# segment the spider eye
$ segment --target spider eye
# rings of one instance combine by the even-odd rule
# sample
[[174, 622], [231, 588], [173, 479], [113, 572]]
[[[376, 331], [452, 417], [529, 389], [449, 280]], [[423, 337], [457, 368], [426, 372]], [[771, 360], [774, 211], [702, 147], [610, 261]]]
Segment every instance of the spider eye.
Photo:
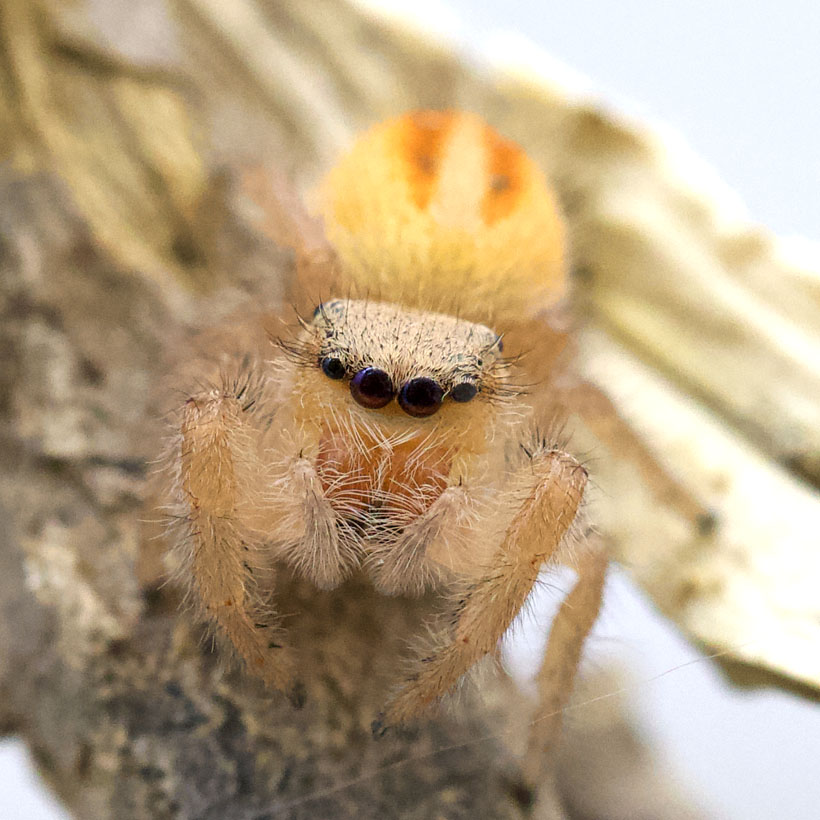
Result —
[[429, 416], [437, 412], [442, 403], [443, 391], [440, 385], [432, 379], [425, 377], [420, 377], [411, 380], [403, 385], [398, 400], [402, 409], [411, 416], [420, 417]]
[[453, 387], [450, 394], [454, 401], [461, 403], [469, 402], [471, 400], [476, 396], [478, 389], [475, 384], [468, 382], [464, 382], [458, 384]]
[[343, 378], [346, 371], [345, 367], [342, 361], [335, 357], [327, 357], [322, 360], [321, 365], [324, 374], [330, 378], [336, 380]]
[[384, 371], [371, 367], [366, 367], [359, 371], [350, 382], [351, 395], [358, 404], [369, 409], [378, 409], [384, 407], [393, 399], [395, 392], [391, 379]]

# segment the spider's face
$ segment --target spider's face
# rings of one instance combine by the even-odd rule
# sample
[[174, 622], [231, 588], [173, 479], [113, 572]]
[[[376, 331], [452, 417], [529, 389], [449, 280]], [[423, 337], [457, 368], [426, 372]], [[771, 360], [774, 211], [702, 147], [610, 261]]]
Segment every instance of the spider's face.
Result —
[[501, 339], [488, 327], [440, 314], [369, 301], [337, 299], [320, 304], [295, 343], [283, 345], [291, 361], [293, 427], [299, 440], [299, 451], [313, 459], [326, 496], [347, 516], [369, 515], [376, 507], [384, 520], [407, 522], [427, 508], [451, 481], [456, 481], [476, 461], [503, 453], [492, 444], [502, 440], [494, 434], [507, 415], [498, 406], [518, 392], [509, 382], [509, 363], [501, 355]]
[[293, 343], [281, 343], [290, 361], [289, 376], [294, 401], [289, 402], [299, 452], [313, 459], [325, 494], [346, 516], [359, 517], [379, 508], [382, 519], [405, 522], [425, 510], [452, 480], [456, 481], [476, 459], [488, 458], [500, 423], [507, 417], [497, 406], [519, 391], [509, 383], [509, 363], [501, 355], [501, 339], [488, 327], [440, 314], [369, 301], [336, 299], [321, 304]]
[[508, 364], [501, 356], [502, 342], [498, 335], [487, 327], [440, 314], [411, 310], [384, 303], [338, 299], [318, 306], [307, 329], [316, 351], [315, 364], [325, 380], [349, 391], [350, 398], [360, 407], [393, 415], [399, 412], [415, 418], [427, 417], [450, 410], [450, 405], [483, 404], [509, 395]]

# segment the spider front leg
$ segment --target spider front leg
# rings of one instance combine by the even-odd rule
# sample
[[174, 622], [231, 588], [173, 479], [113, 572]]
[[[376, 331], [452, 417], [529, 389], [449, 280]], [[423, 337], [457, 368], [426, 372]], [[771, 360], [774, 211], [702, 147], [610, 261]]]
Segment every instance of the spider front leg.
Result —
[[526, 600], [544, 563], [554, 557], [577, 513], [587, 481], [587, 472], [572, 456], [557, 450], [540, 449], [532, 453], [527, 463], [513, 476], [503, 504], [521, 503], [509, 523], [489, 566], [485, 567], [479, 579], [469, 585], [458, 605], [448, 642], [431, 656], [418, 661], [415, 671], [389, 703], [382, 718], [373, 728], [376, 732], [387, 726], [401, 723], [416, 716], [428, 705], [445, 695], [475, 663], [493, 651]]
[[268, 606], [262, 604], [254, 577], [256, 568], [267, 563], [262, 554], [267, 509], [262, 489], [269, 478], [259, 453], [260, 435], [251, 418], [261, 387], [250, 380], [240, 387], [224, 378], [222, 386], [190, 397], [182, 408], [179, 448], [180, 468], [173, 499], [182, 519], [187, 523], [187, 535], [179, 549], [181, 560], [180, 575], [187, 578], [191, 592], [206, 617], [229, 639], [246, 665], [270, 687], [286, 692], [297, 706], [302, 701], [301, 688], [296, 684], [293, 652], [283, 644], [283, 639]]

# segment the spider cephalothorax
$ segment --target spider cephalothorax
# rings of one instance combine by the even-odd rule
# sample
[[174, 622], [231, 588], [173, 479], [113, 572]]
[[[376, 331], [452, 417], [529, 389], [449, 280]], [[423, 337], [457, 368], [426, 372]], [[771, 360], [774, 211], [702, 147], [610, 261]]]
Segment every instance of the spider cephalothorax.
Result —
[[453, 446], [472, 435], [486, 436], [503, 406], [522, 391], [512, 382], [511, 363], [501, 356], [501, 338], [487, 327], [441, 314], [424, 312], [381, 302], [337, 299], [318, 306], [311, 322], [304, 322], [295, 340], [279, 341], [292, 367], [288, 372], [288, 383], [302, 411], [298, 415], [303, 423], [332, 414], [345, 413], [354, 423], [383, 431], [385, 436], [429, 435], [434, 431], [451, 440]]
[[511, 395], [508, 363], [500, 357], [502, 346], [501, 338], [489, 328], [446, 315], [403, 308], [387, 303], [356, 300], [333, 300], [317, 307], [311, 323], [305, 325], [305, 353], [309, 364], [318, 362], [325, 375], [331, 379], [349, 382], [352, 397], [361, 406], [372, 410], [386, 407], [395, 397], [399, 407], [408, 415], [419, 418], [434, 415], [447, 400], [463, 404], [480, 395], [479, 400], [493, 401]]

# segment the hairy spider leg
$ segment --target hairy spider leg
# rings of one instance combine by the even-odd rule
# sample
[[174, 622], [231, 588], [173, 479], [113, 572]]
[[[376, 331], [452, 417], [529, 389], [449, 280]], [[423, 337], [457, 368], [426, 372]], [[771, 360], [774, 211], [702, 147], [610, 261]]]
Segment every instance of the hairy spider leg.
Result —
[[591, 537], [585, 544], [579, 555], [576, 567], [577, 581], [562, 603], [553, 621], [544, 656], [536, 680], [538, 691], [538, 707], [532, 719], [524, 768], [524, 776], [532, 788], [539, 786], [555, 771], [556, 757], [564, 710], [569, 702], [585, 642], [598, 616], [602, 601], [608, 558], [599, 537]]
[[484, 568], [479, 579], [469, 583], [455, 614], [454, 626], [447, 642], [429, 657], [417, 660], [414, 671], [388, 703], [383, 716], [374, 726], [374, 733], [386, 727], [406, 722], [451, 690], [471, 667], [489, 653], [494, 652], [499, 641], [523, 606], [544, 564], [556, 556], [564, 537], [575, 519], [587, 482], [587, 471], [570, 455], [562, 451], [543, 449], [532, 453], [528, 461], [511, 477], [510, 488], [504, 491], [507, 505], [518, 504], [523, 490], [525, 498], [516, 511], [489, 565]]
[[293, 695], [295, 691], [295, 662], [290, 649], [283, 644], [281, 630], [276, 624], [268, 607], [262, 609], [256, 593], [253, 575], [254, 556], [260, 549], [259, 522], [248, 519], [248, 510], [258, 509], [256, 488], [265, 472], [259, 460], [254, 430], [248, 419], [247, 404], [223, 389], [213, 389], [190, 397], [183, 406], [181, 422], [179, 500], [189, 524], [189, 536], [181, 550], [182, 562], [205, 615], [231, 642], [246, 665], [270, 686]]

